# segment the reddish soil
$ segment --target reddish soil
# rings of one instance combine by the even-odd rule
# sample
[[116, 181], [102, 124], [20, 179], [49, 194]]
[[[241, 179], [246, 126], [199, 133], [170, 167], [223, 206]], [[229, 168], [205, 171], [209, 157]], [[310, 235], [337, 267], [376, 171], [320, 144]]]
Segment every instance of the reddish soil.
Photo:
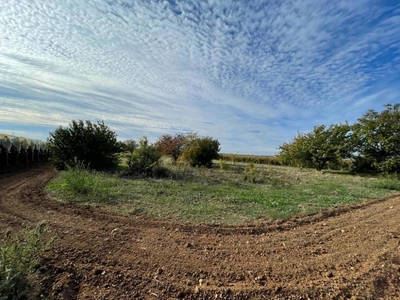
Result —
[[375, 200], [287, 220], [268, 223], [238, 226], [214, 226], [186, 224], [151, 219], [143, 216], [127, 217], [116, 215], [98, 209], [57, 202], [46, 195], [43, 188], [56, 174], [49, 165], [37, 165], [26, 169], [0, 175], [0, 231], [10, 228], [16, 230], [46, 220], [52, 233], [58, 237], [52, 248], [44, 253], [40, 277], [41, 297], [51, 299], [400, 299], [400, 200], [399, 196]]

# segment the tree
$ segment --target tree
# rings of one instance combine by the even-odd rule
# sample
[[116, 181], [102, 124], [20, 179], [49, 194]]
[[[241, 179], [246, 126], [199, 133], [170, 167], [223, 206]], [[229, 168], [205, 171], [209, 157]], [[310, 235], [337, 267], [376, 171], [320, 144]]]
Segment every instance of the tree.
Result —
[[386, 173], [400, 172], [400, 104], [387, 104], [381, 114], [373, 110], [369, 110], [352, 126], [353, 134], [353, 142], [355, 145], [355, 151], [359, 154], [355, 157], [354, 168], [355, 171], [370, 171]]
[[172, 157], [176, 161], [181, 154], [184, 147], [187, 134], [179, 133], [178, 133], [174, 136], [167, 134], [165, 134], [160, 137], [156, 143], [156, 147], [161, 151], [163, 155], [167, 155]]
[[281, 150], [280, 157], [283, 162], [290, 165], [296, 165], [302, 167], [313, 167], [320, 171], [321, 170], [326, 167], [328, 162], [335, 163], [339, 163], [344, 158], [348, 158], [351, 154], [352, 150], [349, 143], [350, 137], [350, 127], [346, 122], [345, 124], [333, 125], [328, 128], [323, 125], [315, 126], [312, 132], [305, 134], [298, 133], [298, 134], [291, 142], [282, 144], [279, 148]]
[[181, 155], [177, 161], [184, 162], [188, 162], [191, 166], [206, 167], [212, 167], [212, 159], [218, 159], [219, 157], [220, 145], [219, 141], [210, 137], [199, 137], [195, 133], [191, 134], [188, 134], [185, 139], [185, 144]]
[[116, 133], [112, 131], [105, 125], [103, 121], [99, 121], [95, 123], [88, 121], [85, 122], [81, 120], [77, 121], [73, 120], [68, 127], [64, 128], [60, 126], [55, 131], [50, 133], [48, 140], [48, 147], [52, 154], [52, 161], [57, 169], [64, 169], [68, 163], [76, 161], [83, 163], [93, 169], [102, 169], [114, 166], [119, 162], [116, 154], [119, 150], [119, 145], [117, 141]]
[[137, 141], [132, 139], [128, 139], [130, 140], [126, 140], [121, 143], [121, 147], [123, 151], [126, 151], [131, 153], [131, 154], [137, 149], [139, 145]]
[[139, 142], [139, 144], [132, 154], [127, 163], [132, 175], [138, 176], [151, 177], [158, 166], [158, 162], [161, 157], [161, 153], [155, 145], [150, 144], [147, 137], [143, 137]]

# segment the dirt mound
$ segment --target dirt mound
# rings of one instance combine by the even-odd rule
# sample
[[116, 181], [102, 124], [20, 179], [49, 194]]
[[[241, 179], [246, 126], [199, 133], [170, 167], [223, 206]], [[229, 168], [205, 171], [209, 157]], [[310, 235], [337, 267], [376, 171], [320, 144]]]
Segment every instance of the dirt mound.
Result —
[[38, 166], [0, 175], [0, 229], [10, 228], [17, 229], [46, 220], [51, 230], [57, 237], [55, 245], [43, 255], [41, 282], [43, 296], [52, 299], [276, 299], [400, 299], [400, 242], [399, 197], [394, 197], [376, 200], [282, 221], [242, 226], [215, 226], [184, 224], [156, 220], [141, 216], [133, 217], [120, 216], [89, 207], [83, 207], [56, 202], [45, 195], [43, 188], [56, 174], [47, 164]]

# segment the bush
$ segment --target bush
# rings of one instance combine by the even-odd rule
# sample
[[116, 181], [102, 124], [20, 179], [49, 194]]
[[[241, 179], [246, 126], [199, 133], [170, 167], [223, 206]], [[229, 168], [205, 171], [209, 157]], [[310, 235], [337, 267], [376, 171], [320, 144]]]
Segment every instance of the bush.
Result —
[[186, 140], [184, 149], [179, 159], [180, 162], [188, 162], [191, 166], [204, 167], [212, 167], [212, 159], [219, 159], [220, 144], [218, 140], [213, 139], [210, 137], [198, 137], [194, 134], [188, 136]]
[[132, 154], [138, 147], [138, 145], [137, 141], [133, 140], [134, 139], [130, 139], [122, 142], [120, 142], [120, 146], [122, 151], [128, 152]]
[[1, 243], [0, 248], [0, 299], [30, 299], [30, 287], [27, 280], [27, 276], [35, 271], [38, 267], [40, 262], [39, 253], [49, 248], [53, 240], [47, 237], [46, 223], [41, 223], [34, 229], [27, 229], [23, 230], [20, 237], [13, 236], [10, 231], [6, 232], [4, 239]]
[[176, 161], [181, 154], [183, 149], [184, 148], [187, 135], [180, 133], [179, 133], [174, 136], [167, 134], [164, 135], [160, 137], [156, 143], [156, 146], [160, 151], [163, 155], [171, 156]]
[[161, 153], [155, 145], [149, 144], [147, 137], [143, 137], [139, 142], [139, 146], [132, 154], [127, 163], [131, 174], [136, 176], [140, 176], [149, 177], [153, 176], [156, 168], [157, 168], [157, 173], [160, 173], [159, 166], [158, 162], [161, 157]]
[[85, 162], [92, 169], [103, 169], [115, 166], [119, 163], [117, 154], [120, 150], [120, 146], [117, 141], [115, 132], [112, 131], [101, 121], [94, 124], [89, 121], [84, 122], [80, 120], [71, 122], [69, 128], [60, 127], [50, 134], [48, 141], [48, 146], [52, 154], [52, 161], [57, 169], [65, 169], [68, 162], [75, 161]]

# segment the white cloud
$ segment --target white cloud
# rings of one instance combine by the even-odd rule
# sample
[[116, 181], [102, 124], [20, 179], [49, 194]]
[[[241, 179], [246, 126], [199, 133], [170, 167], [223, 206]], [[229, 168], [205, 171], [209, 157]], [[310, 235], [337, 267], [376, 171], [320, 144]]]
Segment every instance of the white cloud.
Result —
[[71, 119], [103, 119], [114, 127], [122, 137], [148, 135], [154, 138], [168, 131], [194, 131], [219, 137], [225, 151], [261, 152], [265, 148], [267, 153], [300, 130], [306, 130], [323, 121], [343, 120], [340, 106], [353, 113], [368, 109], [372, 102], [396, 101], [400, 95], [400, 88], [396, 84], [396, 76], [392, 85], [379, 88], [380, 83], [400, 70], [400, 5], [370, 0], [350, 1], [306, 0], [229, 2], [225, 1], [175, 1], [35, 0], [9, 0], [0, 3], [0, 102], [0, 120], [9, 123], [67, 125]]

